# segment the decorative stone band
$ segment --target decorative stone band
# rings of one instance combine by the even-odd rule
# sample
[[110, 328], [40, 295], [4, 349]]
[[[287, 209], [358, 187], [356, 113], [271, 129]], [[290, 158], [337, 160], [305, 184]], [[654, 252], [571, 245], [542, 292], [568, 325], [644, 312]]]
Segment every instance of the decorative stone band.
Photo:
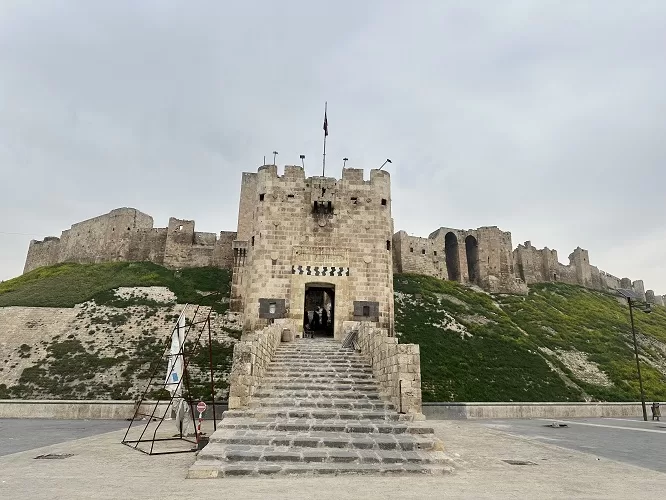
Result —
[[350, 276], [350, 267], [332, 266], [304, 266], [300, 265], [298, 266], [292, 266], [292, 274], [320, 276]]

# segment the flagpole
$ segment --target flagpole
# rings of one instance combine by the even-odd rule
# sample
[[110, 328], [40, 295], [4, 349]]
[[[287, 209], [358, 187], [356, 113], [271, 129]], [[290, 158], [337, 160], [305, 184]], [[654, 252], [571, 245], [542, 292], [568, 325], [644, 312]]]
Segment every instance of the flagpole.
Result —
[[327, 127], [327, 102], [325, 102], [325, 127], [324, 132], [323, 153], [323, 158], [322, 173], [322, 177], [325, 177], [325, 168], [326, 146], [326, 139], [328, 134]]

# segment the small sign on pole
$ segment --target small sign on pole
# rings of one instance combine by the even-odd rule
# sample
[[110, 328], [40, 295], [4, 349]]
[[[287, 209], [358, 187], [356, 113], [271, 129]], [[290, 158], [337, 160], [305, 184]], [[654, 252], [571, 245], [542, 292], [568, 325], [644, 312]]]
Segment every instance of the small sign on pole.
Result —
[[207, 406], [205, 402], [201, 401], [197, 404], [197, 410], [199, 413], [199, 420], [197, 432], [197, 442], [201, 442], [201, 425], [203, 418], [203, 412], [206, 410]]

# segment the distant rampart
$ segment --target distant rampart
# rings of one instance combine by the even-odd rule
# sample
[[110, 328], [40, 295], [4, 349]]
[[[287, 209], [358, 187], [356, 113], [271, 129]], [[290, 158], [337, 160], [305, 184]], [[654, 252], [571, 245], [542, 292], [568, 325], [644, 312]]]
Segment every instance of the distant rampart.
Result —
[[558, 261], [557, 251], [547, 248], [537, 249], [528, 241], [512, 250], [511, 233], [502, 231], [494, 226], [467, 230], [440, 228], [426, 238], [411, 236], [402, 230], [393, 235], [393, 260], [395, 272], [425, 274], [448, 280], [477, 285], [488, 291], [496, 293], [527, 293], [526, 285], [549, 282], [561, 282], [603, 291], [615, 290], [619, 288], [631, 289], [650, 303], [661, 305], [666, 304], [666, 296], [657, 295], [651, 290], [646, 291], [642, 280], [620, 279], [590, 264], [588, 251], [578, 247], [569, 256], [569, 264], [563, 264]]
[[236, 236], [236, 232], [204, 233], [194, 231], [195, 221], [170, 218], [168, 228], [154, 228], [152, 217], [133, 208], [120, 208], [103, 215], [74, 224], [68, 229], [62, 232], [60, 237], [47, 237], [43, 241], [31, 240], [24, 269], [24, 273], [40, 267], [64, 262], [93, 263], [121, 261], [148, 261], [176, 269], [180, 268], [209, 266], [231, 268], [233, 263], [233, 255], [231, 245]]

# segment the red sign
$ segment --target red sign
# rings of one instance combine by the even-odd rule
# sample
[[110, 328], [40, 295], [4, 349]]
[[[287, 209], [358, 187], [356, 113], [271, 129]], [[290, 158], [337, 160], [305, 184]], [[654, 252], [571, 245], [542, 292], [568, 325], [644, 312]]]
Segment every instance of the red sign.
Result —
[[197, 410], [199, 413], [203, 413], [206, 410], [207, 406], [205, 402], [202, 401], [197, 404]]

